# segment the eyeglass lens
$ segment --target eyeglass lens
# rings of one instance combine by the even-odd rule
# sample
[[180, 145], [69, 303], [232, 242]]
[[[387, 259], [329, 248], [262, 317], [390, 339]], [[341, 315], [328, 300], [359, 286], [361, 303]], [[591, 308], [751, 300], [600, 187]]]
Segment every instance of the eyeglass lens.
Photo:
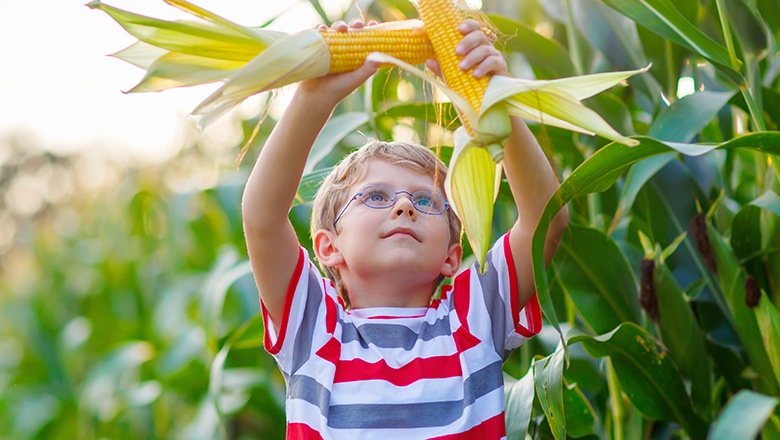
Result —
[[370, 186], [362, 190], [361, 199], [367, 206], [375, 208], [384, 208], [394, 205], [397, 194], [402, 193], [410, 194], [413, 205], [420, 212], [432, 214], [438, 214], [444, 211], [446, 206], [444, 201], [439, 195], [429, 191], [419, 191], [412, 193], [405, 191], [400, 191], [396, 192], [391, 188], [383, 186]]

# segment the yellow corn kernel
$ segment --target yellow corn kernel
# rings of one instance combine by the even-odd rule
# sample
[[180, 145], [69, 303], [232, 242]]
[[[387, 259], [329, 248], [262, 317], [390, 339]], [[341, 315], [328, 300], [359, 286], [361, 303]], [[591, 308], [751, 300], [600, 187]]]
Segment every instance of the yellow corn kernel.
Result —
[[[463, 96], [468, 100], [476, 113], [480, 110], [481, 102], [487, 88], [489, 81], [488, 77], [475, 78], [472, 74], [472, 69], [464, 71], [458, 66], [463, 57], [455, 53], [455, 48], [464, 35], [458, 29], [463, 18], [452, 0], [417, 0], [417, 9], [433, 48], [446, 83], [449, 87]], [[474, 121], [462, 120], [469, 135], [474, 135], [471, 125]]]
[[411, 64], [423, 64], [426, 59], [434, 58], [434, 52], [426, 33], [421, 29], [372, 30], [368, 28], [340, 32], [330, 29], [320, 31], [329, 49], [331, 58], [329, 73], [334, 73], [355, 70], [362, 65], [367, 55], [372, 52], [381, 52]]

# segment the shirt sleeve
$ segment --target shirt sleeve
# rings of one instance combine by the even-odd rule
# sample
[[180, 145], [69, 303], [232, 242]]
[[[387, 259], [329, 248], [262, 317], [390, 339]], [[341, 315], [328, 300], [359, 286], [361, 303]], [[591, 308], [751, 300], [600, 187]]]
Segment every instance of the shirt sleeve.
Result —
[[498, 355], [505, 359], [518, 347], [529, 338], [539, 333], [542, 326], [540, 305], [535, 293], [524, 307], [520, 308], [518, 301], [518, 282], [509, 242], [509, 234], [504, 234], [493, 246], [487, 254], [485, 274], [480, 274], [478, 262], [459, 274], [455, 279], [453, 285], [453, 299], [455, 308], [462, 321], [465, 319], [468, 331], [482, 341], [491, 341]]
[[328, 293], [328, 283], [310, 261], [306, 249], [300, 248], [299, 257], [286, 294], [282, 317], [277, 331], [265, 307], [261, 302], [265, 330], [264, 341], [264, 348], [275, 357], [280, 368], [285, 375], [292, 375], [310, 358], [313, 348], [321, 345], [331, 337], [326, 333], [331, 315], [335, 315], [335, 301]]

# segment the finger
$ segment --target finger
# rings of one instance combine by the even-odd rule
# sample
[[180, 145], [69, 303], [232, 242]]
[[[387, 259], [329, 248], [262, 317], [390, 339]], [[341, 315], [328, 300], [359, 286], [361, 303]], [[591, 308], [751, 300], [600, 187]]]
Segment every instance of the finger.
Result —
[[491, 75], [510, 76], [506, 62], [502, 55], [496, 54], [497, 55], [492, 55], [485, 59], [476, 67], [472, 73], [476, 77], [480, 77], [486, 75]]
[[435, 75], [441, 78], [443, 76], [439, 65], [436, 59], [427, 59], [425, 62], [426, 67], [427, 67], [432, 71], [433, 71]]
[[349, 24], [349, 27], [359, 29], [364, 27], [364, 23], [362, 19], [360, 18], [356, 18], [352, 20], [351, 20]]
[[474, 49], [479, 46], [487, 46], [492, 47], [492, 45], [485, 34], [480, 30], [476, 30], [468, 33], [460, 40], [455, 49], [456, 54], [461, 55], [465, 55]]
[[348, 27], [347, 23], [342, 20], [339, 20], [335, 22], [331, 25], [332, 30], [333, 29], [342, 32], [348, 31]]
[[465, 35], [469, 33], [477, 30], [481, 30], [481, 24], [477, 21], [473, 19], [467, 19], [462, 21], [458, 28], [460, 32]]
[[480, 45], [468, 52], [458, 64], [459, 67], [464, 70], [468, 70], [481, 64], [486, 59], [491, 56], [500, 55], [500, 54], [495, 48], [484, 45]]
[[323, 24], [319, 24], [315, 26], [315, 29], [319, 31], [328, 29], [327, 28], [327, 26]]
[[368, 26], [372, 26], [377, 25], [380, 23], [376, 20], [371, 20], [370, 22], [369, 20]]
[[379, 63], [366, 59], [363, 64], [359, 68], [352, 72], [348, 72], [347, 74], [352, 76], [355, 81], [354, 88], [358, 87], [358, 86], [366, 81], [373, 75], [377, 72]]

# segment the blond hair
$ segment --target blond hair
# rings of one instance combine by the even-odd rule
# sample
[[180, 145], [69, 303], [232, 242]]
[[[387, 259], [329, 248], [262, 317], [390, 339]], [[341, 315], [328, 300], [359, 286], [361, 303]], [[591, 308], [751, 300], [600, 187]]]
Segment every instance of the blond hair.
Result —
[[[311, 221], [311, 234], [322, 229], [338, 233], [337, 227], [333, 224], [337, 215], [352, 194], [347, 193], [348, 189], [366, 175], [369, 161], [380, 160], [395, 165], [399, 165], [422, 173], [432, 177], [435, 185], [446, 199], [443, 185], [447, 170], [446, 165], [429, 149], [420, 145], [406, 142], [386, 142], [371, 140], [364, 146], [350, 154], [340, 162], [326, 178], [315, 196]], [[348, 308], [350, 304], [348, 293], [337, 269], [320, 264], [321, 268], [328, 278], [334, 282], [338, 293]], [[449, 222], [450, 244], [459, 243], [461, 235], [461, 223], [451, 208], [447, 213]], [[441, 274], [434, 284], [435, 288], [446, 278]]]

